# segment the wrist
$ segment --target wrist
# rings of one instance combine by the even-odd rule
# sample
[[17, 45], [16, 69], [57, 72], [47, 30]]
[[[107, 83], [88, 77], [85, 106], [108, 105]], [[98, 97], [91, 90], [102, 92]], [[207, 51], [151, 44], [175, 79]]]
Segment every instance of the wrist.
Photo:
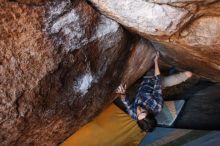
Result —
[[126, 95], [127, 94], [121, 94], [118, 96], [122, 99], [125, 99]]
[[160, 74], [160, 72], [156, 72], [155, 75], [155, 76], [159, 76]]

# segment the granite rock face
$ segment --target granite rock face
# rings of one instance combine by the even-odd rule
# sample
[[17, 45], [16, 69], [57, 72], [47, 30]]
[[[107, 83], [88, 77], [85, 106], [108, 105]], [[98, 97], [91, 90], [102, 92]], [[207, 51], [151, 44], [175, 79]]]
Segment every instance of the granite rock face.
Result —
[[151, 68], [154, 63], [153, 60], [156, 53], [156, 52], [151, 42], [144, 39], [136, 38], [138, 39], [134, 39], [132, 44], [131, 47], [129, 56], [127, 60], [124, 68], [123, 71], [121, 82], [127, 85], [128, 87], [132, 85], [139, 79]]
[[96, 115], [113, 100], [111, 93], [117, 87], [120, 76], [120, 69], [123, 65], [121, 62], [128, 56], [129, 50], [129, 39], [126, 32], [115, 22], [96, 12], [93, 8], [83, 1], [66, 1], [55, 1], [51, 2], [35, 1], [26, 3], [22, 1], [14, 2], [3, 1], [0, 5], [0, 74], [1, 78], [0, 95], [0, 145], [4, 146], [13, 145], [55, 145], [62, 141], [90, 120]]
[[[98, 12], [84, 0], [56, 0], [52, 1], [38, 0], [16, 0], [12, 1], [0, 0], [0, 97], [0, 145], [4, 146], [13, 145], [17, 146], [24, 145], [55, 145], [61, 142], [89, 121], [113, 101], [117, 97], [113, 93], [116, 87], [122, 82], [130, 86], [137, 80], [152, 66], [155, 49], [160, 51], [162, 60], [169, 64], [177, 66], [178, 68], [190, 70], [199, 75], [215, 81], [220, 81], [220, 32], [220, 2], [213, 0], [126, 0], [122, 1], [110, 0], [90, 0], [105, 16]], [[117, 23], [122, 24], [125, 28], [140, 35], [145, 38], [134, 37]]]
[[122, 2], [123, 1], [111, 0], [90, 0], [94, 5], [96, 7], [104, 14], [109, 17], [115, 20], [129, 29], [140, 34], [156, 37], [168, 37], [175, 33], [178, 29], [178, 28], [183, 26], [187, 21], [185, 20], [189, 20], [192, 16], [192, 15], [187, 9], [173, 7], [165, 4], [160, 4], [160, 5], [155, 3], [144, 1], [146, 0], [126, 0]]
[[121, 24], [131, 31], [137, 33], [147, 39], [149, 39], [156, 43], [155, 48], [160, 51], [165, 61], [183, 69], [190, 70], [199, 75], [214, 81], [220, 81], [220, 34], [220, 2], [217, 0], [207, 1], [209, 0], [148, 0], [150, 1], [142, 0], [127, 0], [123, 1], [109, 0], [89, 0], [100, 12], [113, 19]]

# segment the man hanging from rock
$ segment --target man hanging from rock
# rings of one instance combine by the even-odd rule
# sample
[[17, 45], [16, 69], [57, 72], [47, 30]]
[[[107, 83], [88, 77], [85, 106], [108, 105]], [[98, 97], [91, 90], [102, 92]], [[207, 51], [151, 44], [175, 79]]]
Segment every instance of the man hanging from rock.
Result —
[[125, 106], [128, 113], [131, 117], [132, 118], [137, 121], [137, 123], [142, 130], [145, 131], [151, 132], [155, 128], [157, 123], [155, 117], [162, 109], [163, 106], [162, 89], [166, 87], [175, 85], [180, 83], [184, 81], [192, 76], [192, 73], [188, 71], [183, 72], [178, 74], [167, 77], [162, 80], [161, 78], [159, 66], [158, 64], [159, 52], [157, 52], [155, 57], [154, 59], [155, 67], [154, 72], [154, 76], [149, 76], [145, 75], [142, 82], [141, 83], [133, 103], [130, 103], [126, 97], [125, 91], [126, 89], [126, 85], [121, 85], [116, 89], [116, 93], [118, 94], [122, 101]]

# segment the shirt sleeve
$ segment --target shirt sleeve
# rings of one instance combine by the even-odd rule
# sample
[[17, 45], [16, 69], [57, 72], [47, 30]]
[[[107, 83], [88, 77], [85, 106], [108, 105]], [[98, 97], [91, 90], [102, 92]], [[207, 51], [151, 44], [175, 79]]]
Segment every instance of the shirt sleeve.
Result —
[[161, 77], [162, 76], [159, 75], [155, 76], [155, 82], [153, 91], [152, 95], [155, 100], [159, 103], [161, 104], [163, 100], [162, 95], [162, 88], [161, 81]]
[[125, 98], [123, 99], [121, 99], [121, 100], [125, 106], [126, 108], [126, 110], [131, 117], [132, 119], [137, 120], [137, 116], [134, 108], [134, 104], [130, 104], [130, 102]]

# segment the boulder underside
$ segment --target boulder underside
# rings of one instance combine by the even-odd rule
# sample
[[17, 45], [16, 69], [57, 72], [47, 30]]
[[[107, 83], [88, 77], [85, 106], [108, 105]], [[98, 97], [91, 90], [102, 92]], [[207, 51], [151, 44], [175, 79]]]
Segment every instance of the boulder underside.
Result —
[[153, 64], [153, 59], [156, 49], [161, 53], [161, 61], [184, 70], [189, 70], [201, 77], [217, 82], [220, 80], [220, 2], [202, 0], [162, 1], [126, 0], [122, 1], [110, 0], [90, 0], [89, 4], [82, 0], [56, 0], [52, 1], [38, 0], [18, 0], [12, 1], [0, 0], [0, 98], [0, 145], [4, 146], [13, 145], [56, 145], [72, 134], [98, 114], [116, 98], [114, 92], [115, 88], [122, 82], [130, 86], [140, 78]]

